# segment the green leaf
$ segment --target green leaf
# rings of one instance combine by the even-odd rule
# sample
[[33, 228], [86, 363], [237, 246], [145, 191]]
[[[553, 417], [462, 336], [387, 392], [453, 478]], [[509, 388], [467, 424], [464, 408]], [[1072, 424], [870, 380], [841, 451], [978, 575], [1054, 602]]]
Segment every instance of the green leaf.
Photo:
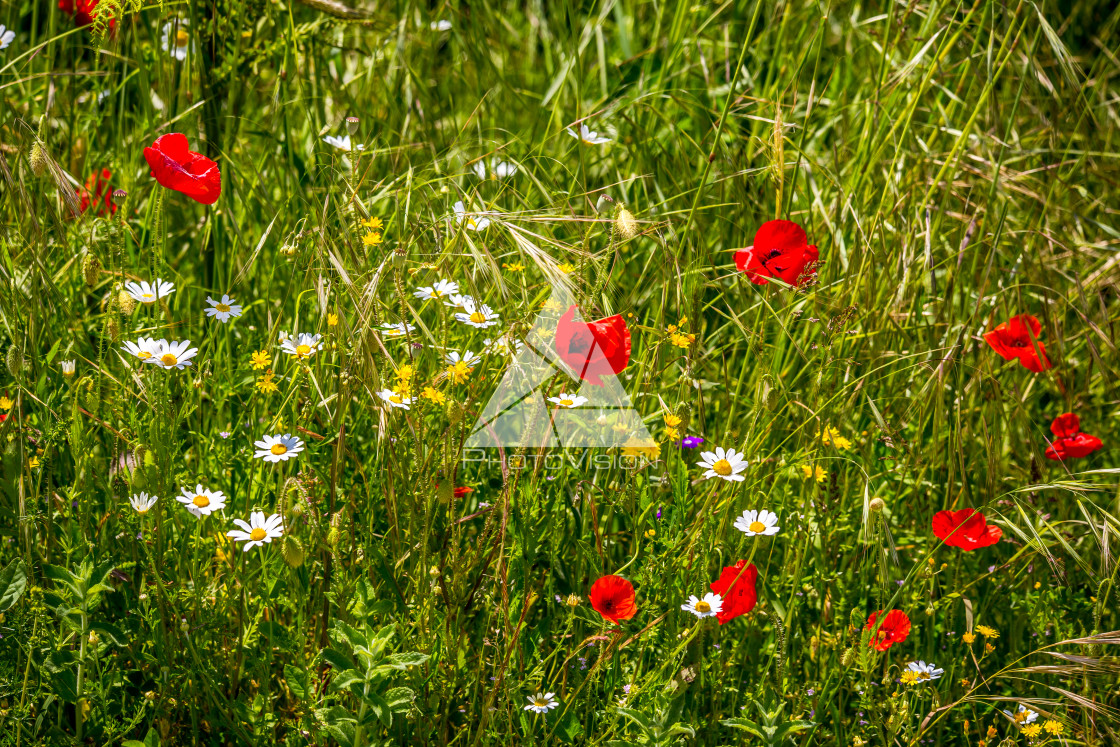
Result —
[[405, 687], [396, 687], [387, 691], [385, 698], [391, 708], [395, 712], [400, 712], [406, 709], [412, 703], [415, 698], [415, 693], [411, 688]]
[[404, 652], [392, 654], [388, 657], [390, 662], [395, 666], [402, 669], [408, 667], [420, 665], [430, 659], [429, 655], [417, 652]]
[[0, 613], [12, 607], [25, 592], [27, 585], [26, 565], [22, 559], [15, 559], [0, 572]]
[[322, 650], [319, 655], [319, 658], [329, 663], [338, 673], [349, 669], [356, 669], [356, 665], [350, 657], [336, 649], [327, 648]]
[[289, 664], [284, 665], [284, 678], [293, 696], [300, 700], [307, 700], [310, 691], [308, 674], [305, 670]]
[[50, 678], [53, 691], [61, 700], [72, 703], [76, 703], [78, 699], [76, 675], [74, 671], [67, 669], [67, 670], [52, 672]]
[[114, 625], [107, 623], [94, 622], [89, 624], [89, 629], [97, 632], [104, 637], [108, 639], [118, 646], [127, 646], [129, 642], [124, 633]]
[[392, 710], [389, 705], [379, 693], [369, 693], [364, 697], [371, 710], [376, 714], [378, 719], [382, 722], [385, 727], [390, 727], [392, 722]]

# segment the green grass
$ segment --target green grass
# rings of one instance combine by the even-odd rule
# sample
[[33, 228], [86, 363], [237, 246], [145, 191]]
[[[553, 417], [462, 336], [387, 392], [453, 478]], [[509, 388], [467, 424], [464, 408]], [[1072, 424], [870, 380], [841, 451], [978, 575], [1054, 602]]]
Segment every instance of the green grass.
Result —
[[[103, 0], [98, 26], [79, 28], [51, 2], [4, 3], [0, 22], [18, 34], [0, 54], [0, 301], [7, 409], [0, 495], [0, 745], [586, 744], [1113, 744], [1118, 735], [1116, 575], [1120, 248], [1116, 31], [1120, 9], [1109, 3], [554, 2], [371, 3], [349, 21], [310, 1], [194, 0], [147, 5]], [[607, 452], [505, 450], [506, 464], [474, 462], [462, 446], [510, 362], [489, 354], [461, 384], [444, 377], [444, 351], [480, 351], [483, 338], [528, 333], [563, 266], [586, 319], [623, 314], [634, 344], [621, 382], [661, 448], [639, 468], [595, 467]], [[770, 218], [798, 221], [822, 254], [816, 282], [795, 289], [749, 283], [732, 258]], [[165, 133], [180, 132], [221, 166], [222, 197], [209, 209], [155, 183], [142, 150]], [[739, 558], [759, 567], [758, 607], [723, 627], [679, 610]], [[1053, 369], [1037, 375], [996, 355], [980, 335], [1019, 313], [1036, 315]], [[1000, 544], [969, 553], [944, 545], [930, 529], [936, 511], [979, 508], [1004, 531]], [[475, 331], [411, 292], [450, 278], [500, 313], [500, 326]], [[139, 336], [191, 341], [200, 350], [190, 369], [166, 372], [117, 352]], [[638, 615], [611, 627], [587, 603], [592, 582], [615, 572], [637, 587]], [[1044, 458], [1054, 416], [1073, 411], [1104, 448], [1065, 463]], [[245, 553], [222, 536], [254, 509], [284, 516], [285, 537]], [[75, 214], [75, 191], [102, 168], [127, 195], [116, 215]], [[895, 608], [910, 616], [910, 637], [880, 655], [860, 630], [871, 611]], [[701, 479], [699, 451], [734, 446], [750, 460], [743, 483]], [[163, 303], [131, 309], [119, 299], [122, 283], [159, 277], [176, 284]], [[308, 449], [276, 466], [253, 458], [253, 440], [291, 431]], [[174, 497], [199, 483], [229, 496], [225, 510], [198, 521]], [[280, 333], [322, 332], [327, 346], [303, 364], [280, 352]], [[777, 512], [781, 532], [749, 539], [731, 525], [750, 508]], [[1063, 731], [1033, 737], [1000, 713], [1022, 702]], [[180, 63], [160, 48], [165, 22], [186, 18], [191, 52]], [[413, 366], [413, 409], [390, 409], [377, 394]], [[451, 217], [455, 201], [498, 214], [486, 232], [465, 231]], [[206, 296], [226, 293], [246, 308], [225, 326], [202, 315]], [[922, 659], [946, 670], [935, 683], [897, 683], [908, 662]], [[346, 134], [345, 117], [356, 116], [361, 153], [344, 154], [321, 139]], [[663, 436], [665, 414], [706, 443], [692, 452]], [[472, 168], [495, 158], [518, 166], [512, 177], [479, 180]], [[264, 350], [278, 391], [260, 392], [251, 354]], [[584, 147], [564, 131], [584, 121], [612, 142]], [[543, 716], [522, 708], [537, 691], [554, 692], [561, 705]], [[382, 336], [381, 324], [410, 322], [408, 342]], [[362, 244], [369, 216], [383, 220], [381, 244]], [[142, 490], [160, 497], [143, 517], [128, 504]], [[753, 735], [732, 718], [772, 724], [771, 737]], [[634, 236], [615, 225], [623, 205], [639, 222]], [[430, 384], [448, 397], [439, 405], [417, 397]], [[829, 427], [851, 443], [844, 449], [819, 437]], [[1000, 635], [962, 642], [980, 624]], [[671, 324], [696, 340], [674, 346]]]

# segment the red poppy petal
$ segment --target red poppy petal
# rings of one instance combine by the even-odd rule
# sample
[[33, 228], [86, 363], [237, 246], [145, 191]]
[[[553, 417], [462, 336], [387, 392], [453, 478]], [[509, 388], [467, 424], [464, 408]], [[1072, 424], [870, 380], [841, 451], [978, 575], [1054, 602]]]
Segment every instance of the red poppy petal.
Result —
[[757, 251], [764, 255], [776, 251], [783, 253], [806, 250], [807, 244], [807, 235], [803, 228], [795, 222], [783, 220], [773, 220], [762, 224], [755, 234], [754, 246]]
[[1052, 433], [1059, 438], [1063, 438], [1073, 436], [1080, 432], [1080, 421], [1079, 416], [1071, 413], [1065, 413], [1056, 417], [1052, 422], [1050, 428]]

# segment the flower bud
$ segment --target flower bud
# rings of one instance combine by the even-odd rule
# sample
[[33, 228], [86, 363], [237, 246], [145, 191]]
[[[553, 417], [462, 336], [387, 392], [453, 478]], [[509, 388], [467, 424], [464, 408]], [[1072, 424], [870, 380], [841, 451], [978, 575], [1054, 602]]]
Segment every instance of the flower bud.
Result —
[[302, 566], [305, 559], [305, 553], [301, 544], [297, 538], [289, 534], [284, 536], [281, 546], [281, 550], [285, 561], [290, 567], [295, 568]]
[[639, 227], [634, 215], [624, 207], [620, 207], [615, 219], [615, 227], [619, 234], [625, 239], [631, 239], [638, 235], [639, 231]]
[[112, 200], [115, 205], [119, 207], [123, 206], [127, 199], [128, 193], [122, 189], [115, 189], [112, 194]]
[[880, 497], [874, 497], [869, 503], [869, 508], [872, 512], [877, 513], [881, 512], [885, 507], [885, 503]]
[[359, 127], [359, 118], [354, 116], [350, 116], [345, 119], [347, 130], [350, 135], [356, 135]]
[[47, 168], [47, 160], [42, 146], [40, 142], [36, 141], [31, 148], [29, 159], [33, 174], [37, 177], [42, 177]]
[[98, 280], [102, 266], [99, 258], [95, 255], [88, 253], [83, 257], [81, 266], [83, 278], [86, 284], [90, 286], [94, 286]]
[[22, 369], [23, 361], [22, 352], [18, 346], [13, 344], [7, 351], [5, 362], [9, 372], [13, 377], [17, 377]]

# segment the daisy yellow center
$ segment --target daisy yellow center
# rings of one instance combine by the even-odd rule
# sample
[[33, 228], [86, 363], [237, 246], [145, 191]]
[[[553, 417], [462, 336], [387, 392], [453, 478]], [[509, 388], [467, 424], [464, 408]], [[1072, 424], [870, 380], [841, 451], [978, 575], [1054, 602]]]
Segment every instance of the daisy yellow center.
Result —
[[208, 496], [201, 494], [197, 494], [192, 500], [193, 505], [199, 508], [204, 508], [209, 506], [211, 502]]
[[402, 400], [402, 396], [397, 394], [390, 395], [389, 401], [394, 404], [403, 404]]
[[548, 708], [551, 704], [549, 700], [540, 698], [535, 698], [533, 702], [534, 706], [541, 708]]
[[272, 454], [278, 456], [287, 453], [288, 449], [285, 445], [278, 443], [272, 445], [270, 450]]
[[177, 32], [175, 38], [175, 43], [177, 47], [185, 47], [189, 42], [189, 36], [185, 29], [180, 28]]
[[150, 293], [143, 293], [141, 298], [148, 299], [154, 298], [154, 294]]
[[486, 320], [486, 315], [479, 311], [474, 311], [469, 317], [471, 322], [476, 323], [484, 323]]
[[144, 507], [140, 507], [136, 509], [138, 513], [142, 515], [147, 513], [149, 509]]
[[696, 611], [703, 613], [707, 613], [711, 611], [711, 606], [708, 602], [704, 601], [700, 601], [695, 605]]
[[931, 679], [930, 678], [930, 674], [928, 672], [922, 671], [924, 672], [919, 672], [917, 675], [918, 679], [925, 680]]
[[724, 476], [729, 476], [732, 472], [732, 467], [730, 463], [727, 459], [720, 459], [714, 463], [711, 468], [717, 475]]
[[574, 404], [573, 400], [569, 399], [561, 399], [559, 404], [566, 407], [570, 407]]
[[467, 223], [469, 227], [473, 228], [477, 227], [477, 224], [474, 218], [467, 218]]
[[311, 347], [306, 344], [302, 344], [296, 347], [296, 351], [297, 355], [304, 356], [308, 355], [311, 351]]
[[218, 303], [215, 307], [218, 312], [226, 313], [230, 311], [231, 307], [223, 303]]
[[253, 529], [250, 533], [250, 541], [259, 541], [263, 539], [267, 536], [267, 532], [262, 528], [257, 527]]
[[754, 521], [749, 524], [749, 529], [751, 532], [758, 533], [764, 532], [766, 528], [765, 524], [759, 521]]
[[146, 360], [152, 356], [151, 352], [144, 350], [142, 350], [137, 353], [138, 358], [142, 360]]
[[443, 297], [444, 294], [440, 291], [438, 289], [434, 289], [432, 292], [432, 297], [437, 298]]
[[160, 359], [163, 365], [170, 367], [178, 364], [178, 360], [176, 356], [170, 353], [168, 353], [163, 355]]

